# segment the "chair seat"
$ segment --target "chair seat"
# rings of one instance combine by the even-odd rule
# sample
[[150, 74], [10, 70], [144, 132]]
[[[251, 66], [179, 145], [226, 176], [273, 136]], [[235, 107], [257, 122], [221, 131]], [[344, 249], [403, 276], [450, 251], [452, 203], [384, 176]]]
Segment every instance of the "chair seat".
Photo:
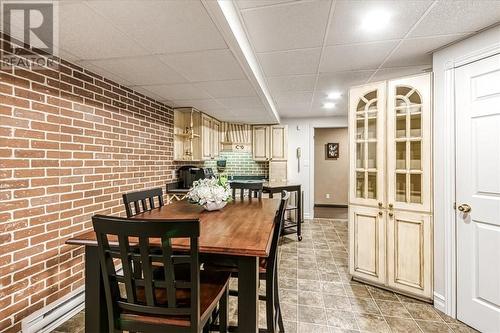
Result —
[[[229, 282], [230, 272], [213, 272], [209, 273], [201, 271], [200, 274], [200, 313], [202, 322], [210, 315], [227, 286]], [[189, 316], [175, 316], [145, 315], [123, 310], [119, 317], [123, 325], [127, 327], [127, 322], [142, 323], [146, 325], [166, 325], [186, 327], [190, 327], [190, 320]], [[190, 289], [176, 289], [176, 301], [179, 306], [189, 306], [190, 302]], [[156, 301], [158, 306], [167, 306], [167, 297], [165, 289], [155, 289], [155, 293]], [[144, 287], [137, 287], [137, 300], [146, 304], [145, 300]]]

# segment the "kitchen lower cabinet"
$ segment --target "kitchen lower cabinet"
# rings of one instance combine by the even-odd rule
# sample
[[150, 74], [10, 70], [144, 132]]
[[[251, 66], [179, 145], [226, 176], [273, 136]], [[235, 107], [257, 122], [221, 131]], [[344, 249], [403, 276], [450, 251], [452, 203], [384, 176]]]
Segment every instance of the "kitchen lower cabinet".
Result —
[[349, 232], [351, 241], [350, 244], [350, 274], [365, 281], [370, 281], [379, 284], [383, 284], [385, 280], [385, 236], [386, 234], [384, 217], [377, 208], [361, 206], [349, 206]]
[[387, 284], [393, 289], [420, 297], [431, 298], [432, 274], [432, 221], [429, 214], [424, 214], [411, 212], [397, 211], [387, 215]]

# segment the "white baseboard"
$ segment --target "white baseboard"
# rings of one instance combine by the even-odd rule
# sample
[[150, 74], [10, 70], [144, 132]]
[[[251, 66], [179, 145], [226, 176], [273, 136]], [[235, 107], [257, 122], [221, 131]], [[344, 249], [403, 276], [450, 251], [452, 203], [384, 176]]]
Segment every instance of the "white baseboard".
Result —
[[438, 293], [434, 292], [434, 307], [444, 313], [446, 313], [446, 308], [445, 304], [446, 304], [444, 296]]
[[22, 320], [22, 333], [41, 333], [50, 332], [85, 308], [85, 303], [84, 286], [83, 286], [72, 292], [55, 302], [35, 312]]

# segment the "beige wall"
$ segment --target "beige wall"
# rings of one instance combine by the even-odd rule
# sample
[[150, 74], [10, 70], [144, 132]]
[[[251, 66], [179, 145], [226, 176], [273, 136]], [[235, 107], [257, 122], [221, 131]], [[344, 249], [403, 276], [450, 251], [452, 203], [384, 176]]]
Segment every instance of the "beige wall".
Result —
[[[348, 201], [349, 166], [348, 143], [348, 133], [347, 128], [316, 128], [314, 139], [314, 182], [314, 204], [323, 204], [347, 205]], [[339, 142], [339, 159], [325, 159], [325, 144], [329, 142]], [[330, 198], [326, 198], [326, 194], [330, 194]]]

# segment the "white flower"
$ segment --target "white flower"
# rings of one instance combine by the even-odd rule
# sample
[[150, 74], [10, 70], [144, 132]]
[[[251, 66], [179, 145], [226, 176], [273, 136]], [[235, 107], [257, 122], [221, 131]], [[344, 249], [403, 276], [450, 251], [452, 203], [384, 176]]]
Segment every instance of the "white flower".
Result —
[[212, 202], [219, 204], [223, 202], [229, 201], [231, 198], [231, 191], [228, 183], [221, 179], [215, 178], [209, 179], [203, 179], [193, 182], [193, 186], [187, 194], [188, 199], [192, 202], [201, 205]]

